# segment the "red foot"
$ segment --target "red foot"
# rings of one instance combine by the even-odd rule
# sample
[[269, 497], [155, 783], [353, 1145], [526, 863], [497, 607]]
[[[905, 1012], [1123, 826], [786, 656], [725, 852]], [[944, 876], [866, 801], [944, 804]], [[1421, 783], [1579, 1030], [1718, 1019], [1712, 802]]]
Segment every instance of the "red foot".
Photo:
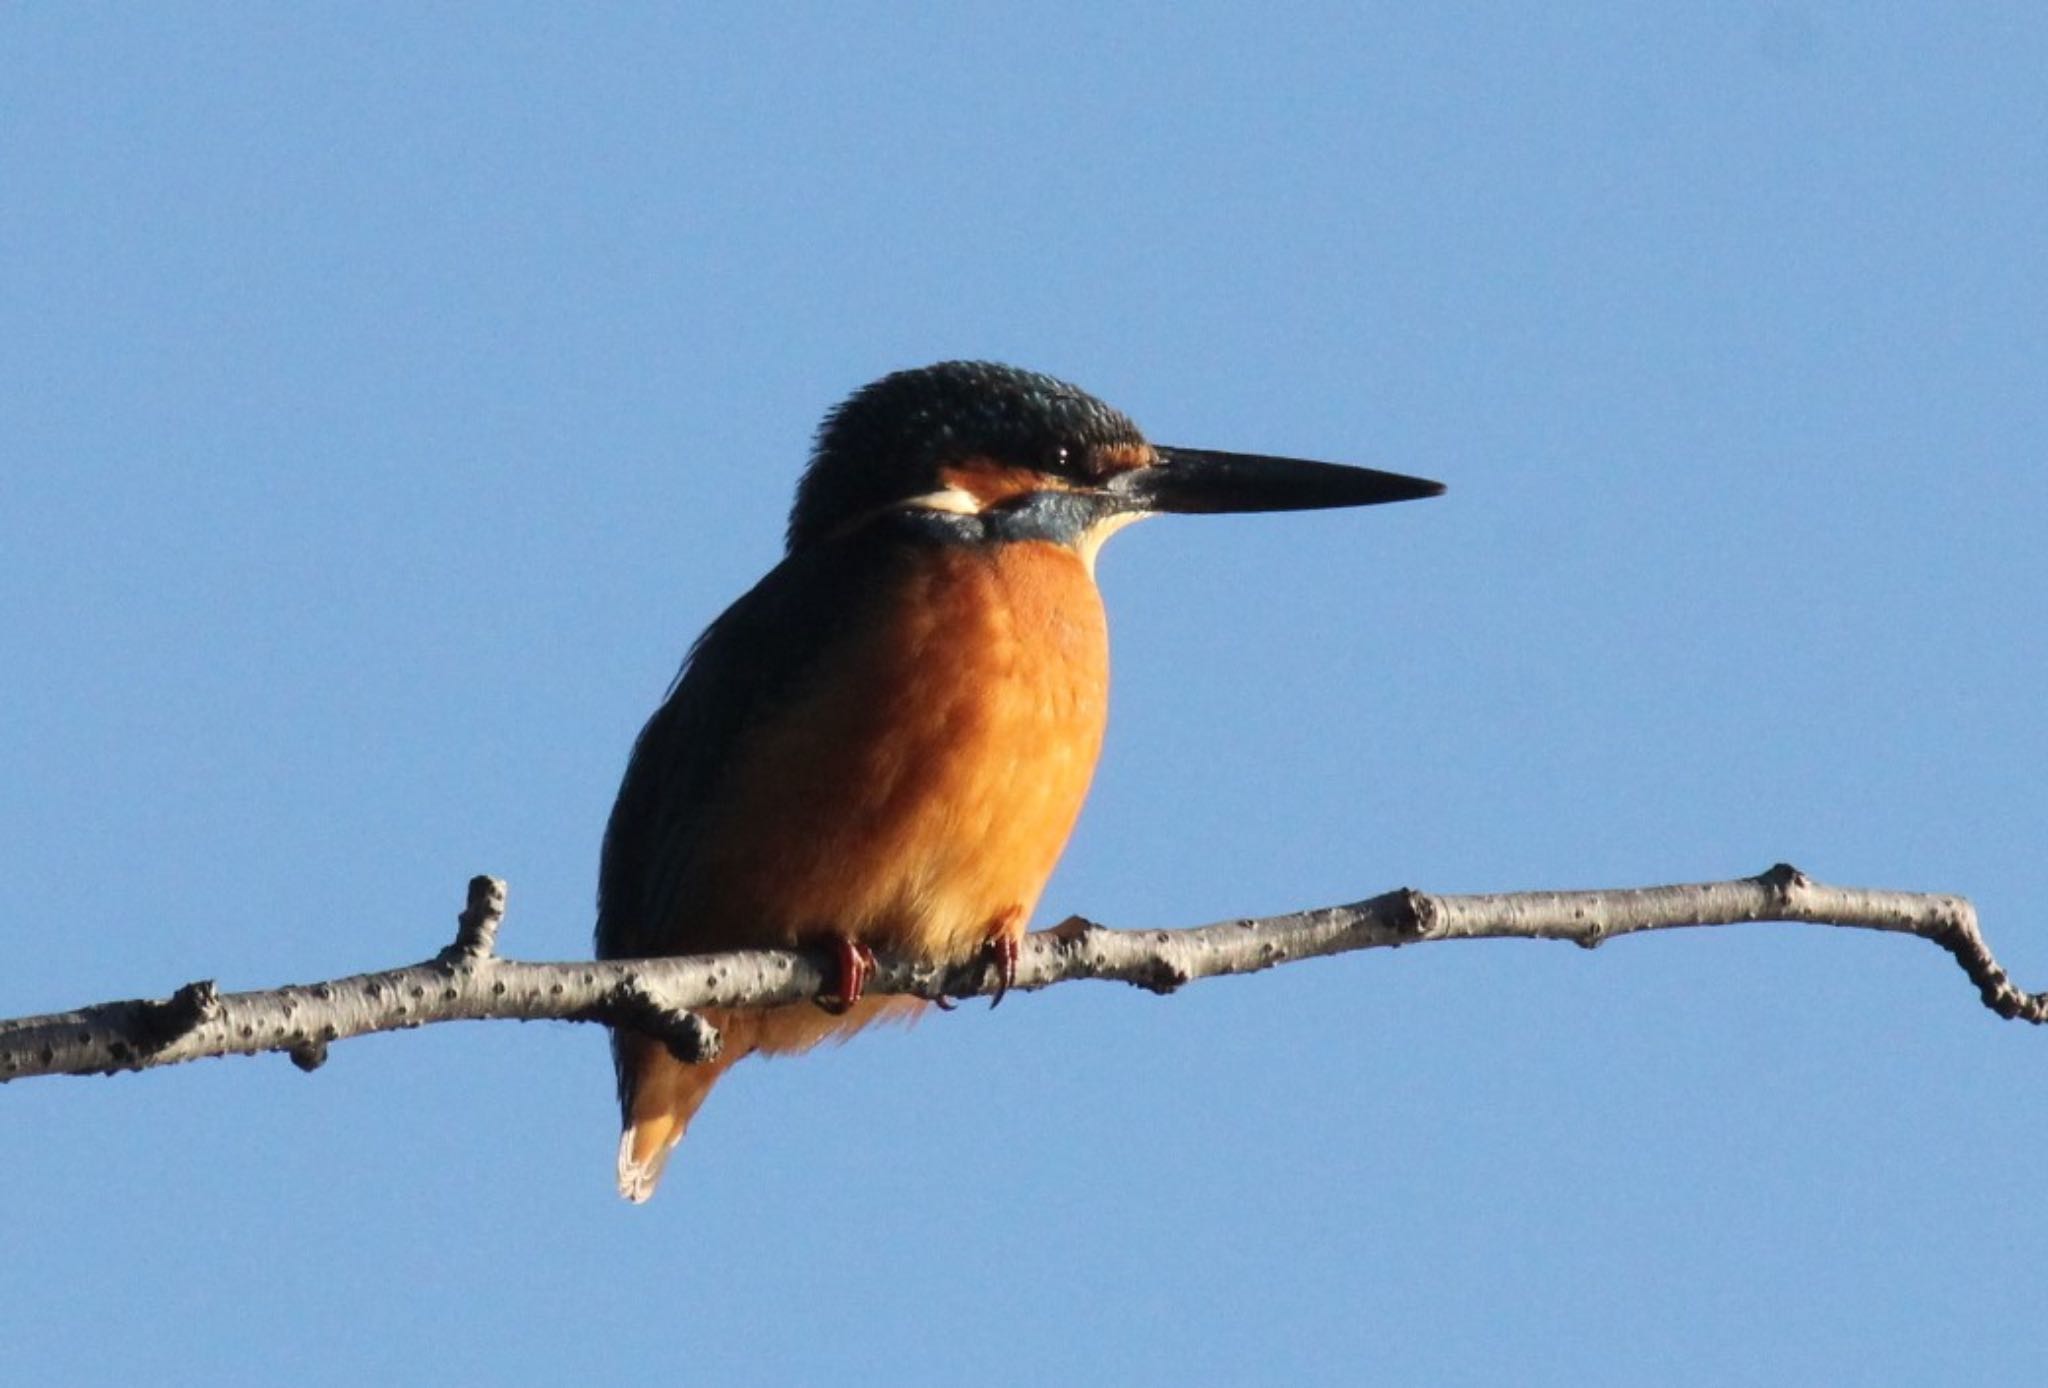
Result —
[[861, 1000], [867, 982], [877, 967], [876, 956], [870, 947], [843, 935], [832, 937], [831, 943], [837, 951], [839, 972], [839, 986], [836, 994], [821, 994], [815, 1001], [820, 1008], [834, 1015], [845, 1015]]
[[985, 947], [997, 972], [997, 987], [992, 997], [991, 1010], [998, 1005], [1016, 980], [1020, 953], [1020, 942], [1017, 936], [1005, 932], [991, 937]]

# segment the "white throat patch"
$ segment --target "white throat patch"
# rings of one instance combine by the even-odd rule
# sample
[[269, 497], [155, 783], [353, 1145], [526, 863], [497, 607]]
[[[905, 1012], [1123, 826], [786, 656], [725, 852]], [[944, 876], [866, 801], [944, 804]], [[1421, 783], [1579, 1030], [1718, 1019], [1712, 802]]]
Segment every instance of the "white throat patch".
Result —
[[1082, 535], [1076, 547], [1076, 551], [1090, 576], [1094, 577], [1098, 552], [1105, 541], [1128, 525], [1150, 517], [1154, 513], [1143, 511], [1125, 511], [1110, 515], [1097, 522]]

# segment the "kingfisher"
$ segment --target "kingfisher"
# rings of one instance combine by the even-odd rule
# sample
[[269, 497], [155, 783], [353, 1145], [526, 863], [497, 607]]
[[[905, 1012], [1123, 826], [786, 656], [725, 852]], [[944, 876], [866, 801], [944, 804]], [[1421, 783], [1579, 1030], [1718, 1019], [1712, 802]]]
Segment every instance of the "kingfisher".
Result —
[[1151, 444], [1127, 416], [1063, 380], [1001, 364], [956, 361], [891, 374], [861, 389], [826, 415], [796, 493], [783, 560], [704, 631], [634, 746], [603, 842], [596, 941], [599, 958], [639, 957], [761, 948], [822, 948], [837, 962], [836, 990], [812, 1004], [704, 1013], [724, 1042], [715, 1060], [686, 1065], [657, 1040], [621, 1029], [611, 1038], [623, 1127], [616, 1170], [621, 1195], [644, 1202], [712, 1087], [734, 1063], [752, 1054], [790, 1054], [923, 1007], [920, 998], [862, 995], [877, 950], [946, 964], [986, 956], [1001, 990], [1013, 982], [1021, 936], [1081, 810], [1105, 732], [1108, 674], [1107, 624], [1094, 573], [1099, 546], [1128, 523], [1156, 514], [1283, 511], [1357, 506], [1436, 496], [1441, 483], [1361, 467]]

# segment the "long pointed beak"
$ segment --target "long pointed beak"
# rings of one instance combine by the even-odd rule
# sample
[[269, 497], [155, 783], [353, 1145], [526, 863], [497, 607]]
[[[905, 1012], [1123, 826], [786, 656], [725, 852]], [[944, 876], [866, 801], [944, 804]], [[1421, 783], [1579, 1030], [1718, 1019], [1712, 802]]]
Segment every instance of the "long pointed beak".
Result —
[[1120, 474], [1108, 485], [1132, 510], [1184, 513], [1233, 513], [1287, 511], [1361, 506], [1432, 497], [1445, 491], [1443, 483], [1359, 467], [1278, 457], [1160, 446], [1157, 464]]

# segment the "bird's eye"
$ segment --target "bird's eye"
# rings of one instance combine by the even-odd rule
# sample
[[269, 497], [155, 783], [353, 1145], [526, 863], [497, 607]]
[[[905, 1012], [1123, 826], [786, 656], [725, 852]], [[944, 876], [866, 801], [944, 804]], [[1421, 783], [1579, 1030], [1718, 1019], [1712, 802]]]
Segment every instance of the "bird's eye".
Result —
[[1065, 473], [1069, 471], [1071, 466], [1071, 456], [1070, 449], [1064, 445], [1058, 445], [1053, 448], [1050, 459], [1048, 470], [1054, 473]]

